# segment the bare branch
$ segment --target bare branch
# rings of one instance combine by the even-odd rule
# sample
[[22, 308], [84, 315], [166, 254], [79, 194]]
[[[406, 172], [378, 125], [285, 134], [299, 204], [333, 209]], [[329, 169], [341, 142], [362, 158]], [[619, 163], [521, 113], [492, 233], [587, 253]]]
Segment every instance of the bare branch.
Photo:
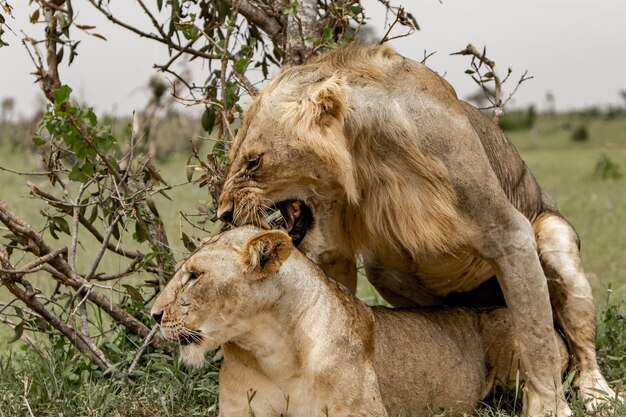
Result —
[[282, 40], [283, 26], [279, 20], [269, 14], [252, 1], [248, 0], [222, 0], [222, 2], [232, 8], [237, 4], [239, 13], [243, 16], [250, 22], [265, 32], [273, 42], [280, 44]]
[[159, 326], [155, 324], [152, 328], [150, 332], [146, 337], [142, 346], [138, 349], [134, 358], [131, 364], [128, 369], [127, 373], [128, 375], [132, 374], [135, 369], [148, 346], [149, 346], [152, 339], [155, 336], [159, 329]]
[[[504, 100], [502, 96], [502, 86], [508, 79], [512, 71], [509, 67], [506, 77], [502, 80], [496, 70], [496, 62], [486, 56], [486, 47], [481, 53], [473, 44], [468, 44], [466, 48], [450, 55], [472, 55], [471, 70], [466, 71], [480, 87], [492, 105], [493, 113], [492, 119], [497, 123], [504, 113], [504, 107], [511, 99], [521, 84], [526, 81], [533, 78], [532, 76], [527, 76], [527, 70], [522, 76], [511, 94]], [[494, 89], [493, 94], [486, 86], [490, 81], [494, 81]], [[489, 71], [483, 74], [480, 70], [483, 64], [487, 66]]]
[[[0, 221], [6, 225], [13, 233], [22, 245], [29, 251], [37, 256], [45, 256], [53, 251], [34, 230], [28, 225], [16, 217], [15, 215], [5, 203], [0, 200]], [[88, 299], [99, 307], [114, 319], [122, 324], [131, 331], [141, 336], [146, 337], [150, 330], [142, 323], [116, 304], [106, 296], [98, 292], [93, 291], [88, 293]], [[69, 265], [65, 260], [57, 256], [48, 261], [51, 267], [58, 271], [55, 277], [60, 279], [62, 283], [75, 289], [80, 294], [84, 289], [85, 281], [80, 277], [73, 274]], [[163, 342], [159, 339], [155, 339], [155, 346], [159, 347], [163, 347]], [[39, 315], [40, 312], [33, 308]], [[10, 270], [14, 267], [9, 266]]]
[[[30, 308], [71, 341], [74, 346], [80, 351], [90, 357], [97, 366], [104, 371], [109, 370], [112, 366], [106, 355], [89, 340], [85, 338], [81, 333], [75, 331], [73, 327], [62, 322], [58, 317], [48, 310], [36, 299], [34, 291], [21, 279], [23, 274], [2, 272], [0, 278], [3, 284], [10, 292], [16, 296]], [[5, 269], [13, 269], [4, 246], [0, 245], [0, 265]]]
[[[32, 194], [42, 199], [57, 209], [68, 214], [73, 214], [73, 208], [71, 204], [66, 203], [50, 194], [44, 192], [34, 185], [30, 184]], [[108, 242], [107, 249], [115, 253], [130, 259], [142, 258], [145, 256], [141, 252], [124, 249]], [[83, 216], [79, 214], [78, 218], [80, 223], [101, 243], [104, 243], [104, 238], [100, 232]], [[157, 267], [152, 262], [150, 266]]]
[[91, 4], [111, 22], [133, 32], [141, 37], [151, 39], [164, 44], [173, 49], [198, 57], [206, 59], [220, 59], [218, 55], [209, 54], [184, 46], [176, 44], [169, 39], [169, 37], [163, 37], [150, 33], [142, 31], [137, 28], [114, 17], [111, 12], [105, 9], [100, 1], [94, 0], [86, 0]]

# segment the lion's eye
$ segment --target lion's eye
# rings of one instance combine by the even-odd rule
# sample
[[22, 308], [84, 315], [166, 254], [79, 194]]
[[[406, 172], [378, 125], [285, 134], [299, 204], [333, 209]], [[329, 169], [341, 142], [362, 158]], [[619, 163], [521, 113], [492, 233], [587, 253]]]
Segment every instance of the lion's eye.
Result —
[[187, 275], [184, 276], [182, 280], [182, 285], [185, 285], [190, 281], [197, 279], [199, 276], [200, 275], [196, 272], [188, 271]]
[[246, 165], [246, 169], [247, 171], [251, 171], [259, 167], [261, 159], [261, 155], [257, 155], [257, 156], [252, 157], [247, 161]]

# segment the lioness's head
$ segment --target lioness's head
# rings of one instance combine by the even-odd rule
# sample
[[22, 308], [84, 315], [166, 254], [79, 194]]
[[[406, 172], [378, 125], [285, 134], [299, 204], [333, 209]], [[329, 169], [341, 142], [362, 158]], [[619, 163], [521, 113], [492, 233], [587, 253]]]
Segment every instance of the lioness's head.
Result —
[[188, 364], [201, 365], [207, 351], [227, 342], [248, 331], [246, 318], [253, 317], [276, 303], [281, 294], [280, 286], [275, 282], [277, 273], [283, 263], [290, 255], [293, 247], [290, 236], [281, 231], [263, 231], [254, 227], [248, 226], [229, 231], [203, 242], [199, 249], [182, 262], [176, 273], [156, 299], [151, 311], [153, 318], [159, 323], [164, 337], [180, 342], [182, 359]]
[[250, 223], [266, 227], [263, 216], [268, 210], [279, 209], [285, 221], [285, 225], [295, 244], [299, 244], [314, 221], [316, 202], [356, 199], [352, 159], [348, 151], [344, 131], [344, 122], [348, 112], [347, 95], [349, 87], [338, 73], [325, 73], [324, 67], [317, 65], [307, 65], [284, 71], [255, 99], [248, 112], [230, 152], [231, 163], [219, 202], [218, 215], [222, 220], [238, 225]]

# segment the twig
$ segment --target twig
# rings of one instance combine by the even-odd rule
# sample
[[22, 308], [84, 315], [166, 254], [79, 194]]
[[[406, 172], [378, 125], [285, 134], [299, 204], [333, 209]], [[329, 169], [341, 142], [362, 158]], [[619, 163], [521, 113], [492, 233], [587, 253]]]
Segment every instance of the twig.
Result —
[[23, 394], [24, 403], [31, 417], [35, 417], [28, 400], [27, 398], [30, 388], [30, 386], [28, 382], [28, 376], [24, 376], [23, 382], [24, 386], [24, 396]]
[[151, 340], [157, 332], [159, 330], [159, 326], [155, 324], [152, 328], [150, 332], [146, 337], [143, 344], [137, 352], [132, 362], [127, 371], [127, 375], [130, 375], [134, 371], [145, 351], [150, 344]]
[[259, 89], [254, 86], [245, 75], [234, 72], [233, 73], [234, 77], [244, 88], [252, 97], [256, 96], [260, 93]]
[[102, 7], [102, 3], [96, 0], [86, 0], [108, 19], [115, 24], [120, 26], [135, 33], [141, 37], [151, 39], [164, 44], [173, 49], [198, 57], [212, 60], [213, 59], [220, 59], [218, 55], [209, 54], [190, 48], [185, 47], [174, 43], [166, 37], [163, 38], [152, 33], [142, 31], [133, 26], [114, 17], [110, 11], [106, 10]]
[[72, 209], [72, 237], [70, 249], [69, 254], [69, 263], [71, 268], [74, 273], [76, 273], [76, 253], [77, 249], [78, 237], [79, 213], [80, 215], [79, 208], [80, 200], [85, 189], [91, 184], [91, 180], [89, 180], [83, 183], [82, 183], [80, 187]]
[[423, 58], [421, 62], [423, 64], [425, 64], [428, 59], [435, 54], [436, 54], [436, 51], [430, 52], [432, 53], [427, 53], [426, 49], [425, 51], [424, 49], [424, 54]]
[[[504, 107], [511, 99], [521, 84], [526, 81], [534, 77], [527, 77], [527, 70], [521, 77], [512, 93], [504, 101], [502, 97], [502, 85], [510, 76], [512, 70], [509, 68], [506, 76], [503, 81], [496, 70], [496, 62], [486, 56], [486, 48], [484, 48], [482, 54], [473, 44], [468, 44], [466, 48], [450, 55], [468, 55], [472, 56], [471, 65], [473, 69], [467, 71], [475, 82], [479, 85], [492, 105], [490, 108], [493, 108], [493, 121], [497, 124], [504, 113]], [[494, 81], [494, 85], [493, 100], [491, 97], [491, 92], [486, 88], [486, 83], [492, 80]], [[480, 69], [484, 63], [490, 70], [485, 74], [481, 74]], [[475, 63], [478, 59], [478, 64]], [[475, 73], [478, 77], [476, 79]]]
[[119, 221], [123, 215], [123, 213], [118, 213], [114, 219], [110, 223], [106, 233], [104, 237], [99, 251], [95, 259], [92, 264], [91, 269], [85, 277], [85, 281], [89, 282], [95, 273], [103, 256], [106, 251], [109, 241], [114, 229]]
[[[30, 347], [38, 351], [40, 351], [34, 339], [24, 333], [20, 336], [20, 339]], [[0, 322], [1, 322], [5, 325], [13, 330], [18, 326], [15, 323], [8, 319], [3, 317], [0, 317]]]
[[137, 1], [142, 9], [145, 13], [150, 19], [153, 25], [157, 30], [159, 33], [163, 38], [167, 38], [167, 36], [158, 22], [154, 16], [146, 6], [142, 0], [137, 0]]
[[[406, 33], [389, 37], [390, 33], [397, 23], [399, 23], [404, 17], [404, 6], [399, 6], [395, 12], [395, 18], [393, 22], [389, 26], [385, 34], [378, 43], [383, 44], [392, 40], [400, 38], [409, 36], [414, 33], [415, 28], [411, 25], [409, 29]], [[388, 12], [392, 8], [390, 4], [387, 1], [386, 5]]]
[[[73, 327], [62, 322], [55, 314], [48, 310], [36, 299], [34, 291], [28, 282], [22, 280], [20, 273], [0, 273], [0, 278], [6, 288], [45, 320], [67, 338], [68, 338], [77, 349], [90, 357], [95, 364], [101, 369], [105, 371], [111, 368], [111, 364], [103, 353], [89, 340], [84, 338], [81, 333], [77, 333]], [[12, 269], [4, 246], [0, 245], [0, 264], [5, 269]], [[25, 288], [20, 288], [20, 285]]]
[[64, 248], [57, 249], [45, 255], [40, 257], [26, 265], [18, 270], [12, 269], [7, 270], [5, 269], [0, 269], [0, 272], [10, 273], [27, 274], [39, 271], [38, 270], [34, 270], [43, 264], [48, 262], [52, 259], [62, 254], [67, 253], [67, 247], [62, 247]]
[[[22, 245], [30, 252], [38, 256], [44, 256], [52, 251], [38, 234], [28, 225], [15, 216], [15, 215], [5, 203], [0, 200], [0, 222], [4, 223], [19, 240]], [[124, 310], [115, 304], [106, 296], [98, 292], [89, 292], [89, 300], [99, 307], [114, 319], [122, 324], [134, 333], [144, 337], [149, 333], [149, 329], [141, 322]], [[56, 272], [54, 276], [60, 280], [65, 285], [72, 287], [77, 291], [81, 291], [85, 282], [81, 277], [73, 275], [68, 263], [63, 259], [57, 256], [48, 261], [50, 265]], [[163, 346], [162, 341], [155, 339], [155, 347]], [[44, 315], [41, 313], [31, 306], [38, 314]], [[27, 280], [22, 283], [27, 286]], [[10, 264], [8, 268], [14, 268]]]
[[[54, 207], [68, 214], [72, 213], [71, 206], [64, 202], [49, 194], [44, 192], [32, 184], [31, 189], [32, 194], [43, 199], [45, 201]], [[131, 259], [135, 259], [139, 257], [143, 258], [145, 256], [141, 252], [128, 250], [117, 247], [109, 242], [107, 249], [115, 253]], [[104, 238], [100, 232], [83, 216], [79, 214], [79, 221], [100, 243], [104, 242]], [[151, 266], [156, 267], [156, 264], [149, 262]]]
[[101, 281], [109, 281], [119, 279], [129, 275], [137, 270], [137, 266], [141, 263], [143, 259], [138, 257], [132, 261], [128, 267], [123, 271], [119, 273], [110, 275], [103, 275], [95, 274], [92, 278], [92, 280]]
[[4, 167], [0, 166], [0, 171], [4, 171], [23, 176], [46, 176], [50, 175], [53, 171], [26, 172], [18, 171], [14, 170]]

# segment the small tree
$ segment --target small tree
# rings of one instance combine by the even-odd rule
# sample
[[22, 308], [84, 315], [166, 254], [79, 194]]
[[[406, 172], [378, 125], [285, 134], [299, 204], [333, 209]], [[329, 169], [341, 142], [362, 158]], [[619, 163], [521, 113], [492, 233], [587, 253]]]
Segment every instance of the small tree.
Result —
[[[30, 193], [49, 207], [41, 212], [46, 227], [39, 231], [29, 225], [5, 203], [0, 200], [0, 219], [7, 231], [0, 244], [0, 280], [15, 298], [0, 304], [0, 319], [15, 330], [14, 339], [34, 343], [28, 332], [44, 332], [66, 340], [109, 375], [123, 376], [132, 374], [146, 349], [170, 349], [156, 334], [157, 328], [148, 317], [146, 305], [174, 271], [175, 262], [158, 208], [158, 200], [171, 188], [160, 176], [150, 157], [139, 151], [169, 87], [174, 98], [183, 104], [204, 106], [203, 129], [216, 134], [217, 144], [207, 159], [189, 163], [189, 182], [197, 170], [202, 172], [197, 184], [207, 187], [215, 199], [219, 194], [228, 147], [233, 139], [246, 97], [258, 94], [257, 84], [268, 78], [270, 68], [288, 63], [295, 65], [324, 50], [356, 39], [367, 18], [359, 1], [180, 0], [148, 2], [141, 0], [123, 3], [125, 7], [139, 7], [152, 28], [149, 32], [124, 21], [124, 15], [110, 11], [111, 0], [88, 0], [84, 1], [116, 24], [137, 35], [162, 44], [169, 52], [169, 60], [154, 67], [172, 80], [171, 88], [154, 77], [151, 82], [152, 100], [140, 123], [133, 121], [127, 137], [116, 138], [90, 107], [80, 106], [72, 99], [70, 87], [62, 83], [62, 66], [72, 64], [81, 46], [71, 35], [79, 30], [103, 39], [96, 27], [82, 20], [72, 0], [34, 0], [30, 21], [43, 29], [39, 35], [26, 36], [22, 41], [32, 60], [37, 81], [49, 103], [33, 139], [46, 169], [32, 174], [48, 180], [51, 192], [30, 184]], [[414, 16], [387, 1], [379, 0], [393, 18], [383, 41], [393, 38], [392, 28], [405, 28], [404, 35], [418, 29]], [[175, 71], [173, 64], [184, 57], [205, 60], [210, 72], [206, 80], [195, 82], [190, 75]], [[0, 46], [6, 46], [7, 19], [11, 17], [11, 7], [6, 0], [0, 0]], [[101, 263], [104, 256], [119, 258], [120, 271], [102, 271]], [[77, 256], [81, 242], [96, 242], [97, 251]], [[182, 233], [183, 244], [191, 251], [195, 246], [194, 239]], [[55, 284], [43, 287], [31, 278], [36, 274]], [[261, 80], [251, 81], [252, 70], [260, 70]], [[131, 276], [142, 276], [142, 283], [127, 278]], [[112, 348], [110, 340], [118, 340], [118, 348]], [[139, 133], [132, 130], [138, 123]]]

